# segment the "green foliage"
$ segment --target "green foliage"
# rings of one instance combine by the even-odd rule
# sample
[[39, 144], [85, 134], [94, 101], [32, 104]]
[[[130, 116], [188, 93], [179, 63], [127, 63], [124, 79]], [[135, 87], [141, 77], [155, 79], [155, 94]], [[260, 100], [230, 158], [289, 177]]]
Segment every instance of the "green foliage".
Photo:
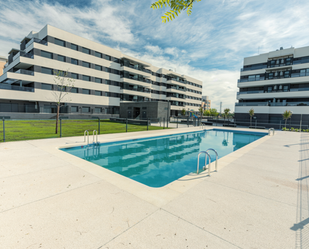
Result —
[[295, 130], [292, 126], [290, 130], [293, 131]]
[[283, 131], [287, 131], [288, 129], [285, 127], [282, 128]]
[[209, 110], [205, 110], [203, 114], [205, 116], [210, 116], [210, 111]]
[[224, 116], [227, 117], [230, 112], [230, 109], [229, 108], [225, 108], [224, 111]]
[[255, 116], [254, 115], [254, 109], [252, 107], [249, 111], [250, 118], [251, 117]]
[[218, 114], [219, 114], [215, 108], [211, 108], [213, 109], [210, 109], [210, 116], [218, 116]]
[[186, 111], [187, 110], [183, 109], [182, 108], [181, 113], [184, 117], [186, 113]]
[[202, 115], [203, 113], [203, 108], [201, 107], [200, 106], [199, 111]]
[[202, 0], [158, 0], [152, 4], [151, 5], [150, 7], [154, 10], [156, 9], [160, 9], [165, 7], [169, 7], [170, 9], [169, 11], [165, 12], [164, 16], [161, 17], [163, 23], [166, 23], [166, 21], [171, 21], [177, 17], [181, 12], [186, 10], [187, 14], [190, 15], [191, 15], [194, 1], [195, 2], [199, 2]]
[[290, 118], [291, 118], [292, 114], [292, 112], [287, 110], [282, 114], [284, 120], [286, 120]]

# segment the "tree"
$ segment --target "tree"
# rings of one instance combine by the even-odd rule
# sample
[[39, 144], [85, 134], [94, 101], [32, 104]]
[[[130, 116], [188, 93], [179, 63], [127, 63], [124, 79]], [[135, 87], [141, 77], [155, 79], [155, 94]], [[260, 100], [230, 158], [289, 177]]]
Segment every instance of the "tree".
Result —
[[213, 109], [210, 109], [210, 116], [217, 116], [218, 114], [217, 110], [215, 108], [211, 108]]
[[252, 107], [249, 111], [250, 119], [250, 126], [252, 126], [252, 118], [254, 115], [254, 110]]
[[291, 118], [292, 114], [292, 112], [287, 110], [282, 114], [283, 116], [284, 121], [285, 119], [285, 129], [286, 127], [287, 119]]
[[229, 113], [230, 113], [230, 109], [229, 108], [225, 108], [224, 111], [224, 124], [225, 122], [225, 118], [228, 117]]
[[60, 71], [54, 71], [55, 77], [54, 76], [54, 81], [56, 85], [56, 89], [53, 92], [54, 100], [56, 103], [57, 108], [56, 123], [55, 134], [59, 133], [58, 132], [58, 124], [60, 109], [61, 105], [62, 105], [65, 98], [71, 91], [71, 90], [74, 85], [74, 81], [72, 78], [68, 77], [68, 72]]
[[177, 17], [182, 11], [186, 11], [189, 16], [192, 12], [193, 4], [195, 2], [199, 2], [202, 0], [157, 0], [157, 1], [150, 5], [153, 10], [155, 9], [159, 9], [164, 7], [168, 7], [171, 9], [163, 14], [165, 15], [160, 17], [162, 18], [162, 23], [166, 23], [166, 21], [171, 21]]
[[203, 114], [205, 116], [210, 116], [210, 111], [209, 110], [205, 110]]
[[184, 110], [183, 108], [181, 111], [182, 116], [185, 116], [186, 112], [185, 108]]

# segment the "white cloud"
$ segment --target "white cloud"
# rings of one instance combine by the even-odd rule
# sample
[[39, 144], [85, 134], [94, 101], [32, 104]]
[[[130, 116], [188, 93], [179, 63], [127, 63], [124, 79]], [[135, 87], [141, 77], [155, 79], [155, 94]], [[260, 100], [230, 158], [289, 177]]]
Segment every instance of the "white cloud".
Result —
[[[88, 2], [89, 6], [82, 9], [72, 6], [65, 6], [58, 3], [54, 4], [50, 4], [46, 2], [38, 1], [28, 1], [22, 4], [20, 1], [14, 0], [5, 3], [1, 3], [0, 16], [1, 16], [0, 23], [1, 28], [0, 39], [1, 43], [8, 39], [18, 42], [32, 30], [37, 32], [47, 24], [60, 28], [67, 31], [95, 41], [99, 41], [103, 39], [108, 39], [112, 41], [131, 45], [139, 41], [133, 34], [131, 30], [131, 20], [121, 14], [123, 9], [110, 5], [109, 1], [102, 0], [95, 3], [95, 8]], [[0, 47], [0, 54], [5, 54], [8, 52], [7, 48]], [[126, 5], [128, 13], [132, 12], [133, 7]]]
[[162, 52], [162, 50], [159, 46], [155, 45], [157, 46], [147, 45], [146, 44], [145, 49], [151, 52], [152, 53], [157, 54], [161, 54]]

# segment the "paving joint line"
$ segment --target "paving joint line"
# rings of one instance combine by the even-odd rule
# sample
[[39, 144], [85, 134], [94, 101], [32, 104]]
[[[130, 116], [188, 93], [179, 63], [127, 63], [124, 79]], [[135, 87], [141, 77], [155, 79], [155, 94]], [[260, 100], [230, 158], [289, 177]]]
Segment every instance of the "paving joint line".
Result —
[[123, 234], [143, 221], [154, 214], [155, 213], [159, 211], [160, 209], [161, 208], [157, 208], [157, 210], [156, 210], [136, 223], [132, 226], [126, 229], [122, 232], [111, 239], [101, 246], [100, 246], [96, 249], [101, 249], [101, 248], [109, 243]]
[[177, 218], [182, 220], [200, 229], [203, 231], [208, 233], [228, 243], [238, 248], [242, 249], [244, 248], [237, 246], [239, 245], [234, 244], [231, 242], [211, 232], [191, 222], [172, 213], [162, 208], [160, 209], [172, 215]]

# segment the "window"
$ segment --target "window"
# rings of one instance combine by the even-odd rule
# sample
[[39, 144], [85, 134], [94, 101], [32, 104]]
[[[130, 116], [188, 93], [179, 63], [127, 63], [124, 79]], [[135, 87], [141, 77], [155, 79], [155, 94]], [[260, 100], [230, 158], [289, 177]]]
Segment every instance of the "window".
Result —
[[103, 59], [110, 60], [111, 60], [111, 56], [106, 55], [104, 56], [105, 58]]
[[268, 92], [272, 92], [272, 87], [268, 87], [267, 90]]
[[90, 94], [90, 90], [88, 89], [82, 89], [82, 93], [84, 94], [88, 94], [89, 95]]
[[102, 112], [102, 108], [98, 107], [95, 107], [95, 108], [94, 112], [97, 113], [101, 113]]
[[58, 62], [59, 61], [65, 62], [65, 56], [58, 55], [57, 60], [58, 58]]
[[288, 91], [288, 85], [284, 85], [286, 86], [283, 86], [283, 91], [286, 92]]
[[49, 52], [43, 51], [41, 51], [41, 56], [47, 58], [52, 59], [53, 58], [53, 54]]
[[98, 78], [95, 78], [95, 82], [98, 83], [102, 83], [102, 79]]
[[96, 52], [95, 50], [95, 56], [101, 58], [102, 58], [102, 53]]
[[102, 92], [100, 91], [95, 91], [95, 95], [100, 96], [102, 96]]
[[248, 77], [248, 81], [255, 81], [255, 75], [251, 75]]
[[66, 90], [66, 86], [59, 86], [61, 85], [57, 86], [57, 91], [60, 91], [65, 92]]
[[55, 38], [55, 44], [61, 46], [65, 47], [65, 41]]
[[90, 54], [90, 50], [86, 48], [83, 47], [82, 50], [83, 53]]
[[46, 68], [42, 67], [41, 69], [41, 73], [53, 75], [53, 69]]
[[71, 93], [78, 93], [78, 88], [72, 87], [71, 89]]
[[53, 88], [51, 84], [46, 84], [42, 83], [41, 85], [41, 89], [48, 90], [52, 90], [52, 88]]
[[95, 65], [95, 69], [101, 71], [102, 71], [102, 66], [98, 65]]
[[76, 59], [71, 58], [71, 64], [79, 65], [78, 64], [78, 60]]
[[82, 107], [82, 112], [85, 113], [89, 113], [90, 111], [90, 107]]
[[78, 51], [76, 50], [78, 50], [78, 46], [74, 44], [71, 44], [71, 49]]
[[111, 73], [111, 68], [105, 68], [106, 72], [107, 72]]
[[71, 73], [71, 78], [76, 79], [78, 79], [78, 74], [74, 73]]
[[74, 113], [78, 112], [78, 106], [72, 106], [71, 108], [71, 112], [76, 112]]
[[91, 77], [90, 79], [90, 76], [83, 75], [83, 80], [86, 81], [90, 81]]
[[86, 62], [83, 61], [82, 64], [82, 66], [89, 68], [90, 68], [90, 63]]

